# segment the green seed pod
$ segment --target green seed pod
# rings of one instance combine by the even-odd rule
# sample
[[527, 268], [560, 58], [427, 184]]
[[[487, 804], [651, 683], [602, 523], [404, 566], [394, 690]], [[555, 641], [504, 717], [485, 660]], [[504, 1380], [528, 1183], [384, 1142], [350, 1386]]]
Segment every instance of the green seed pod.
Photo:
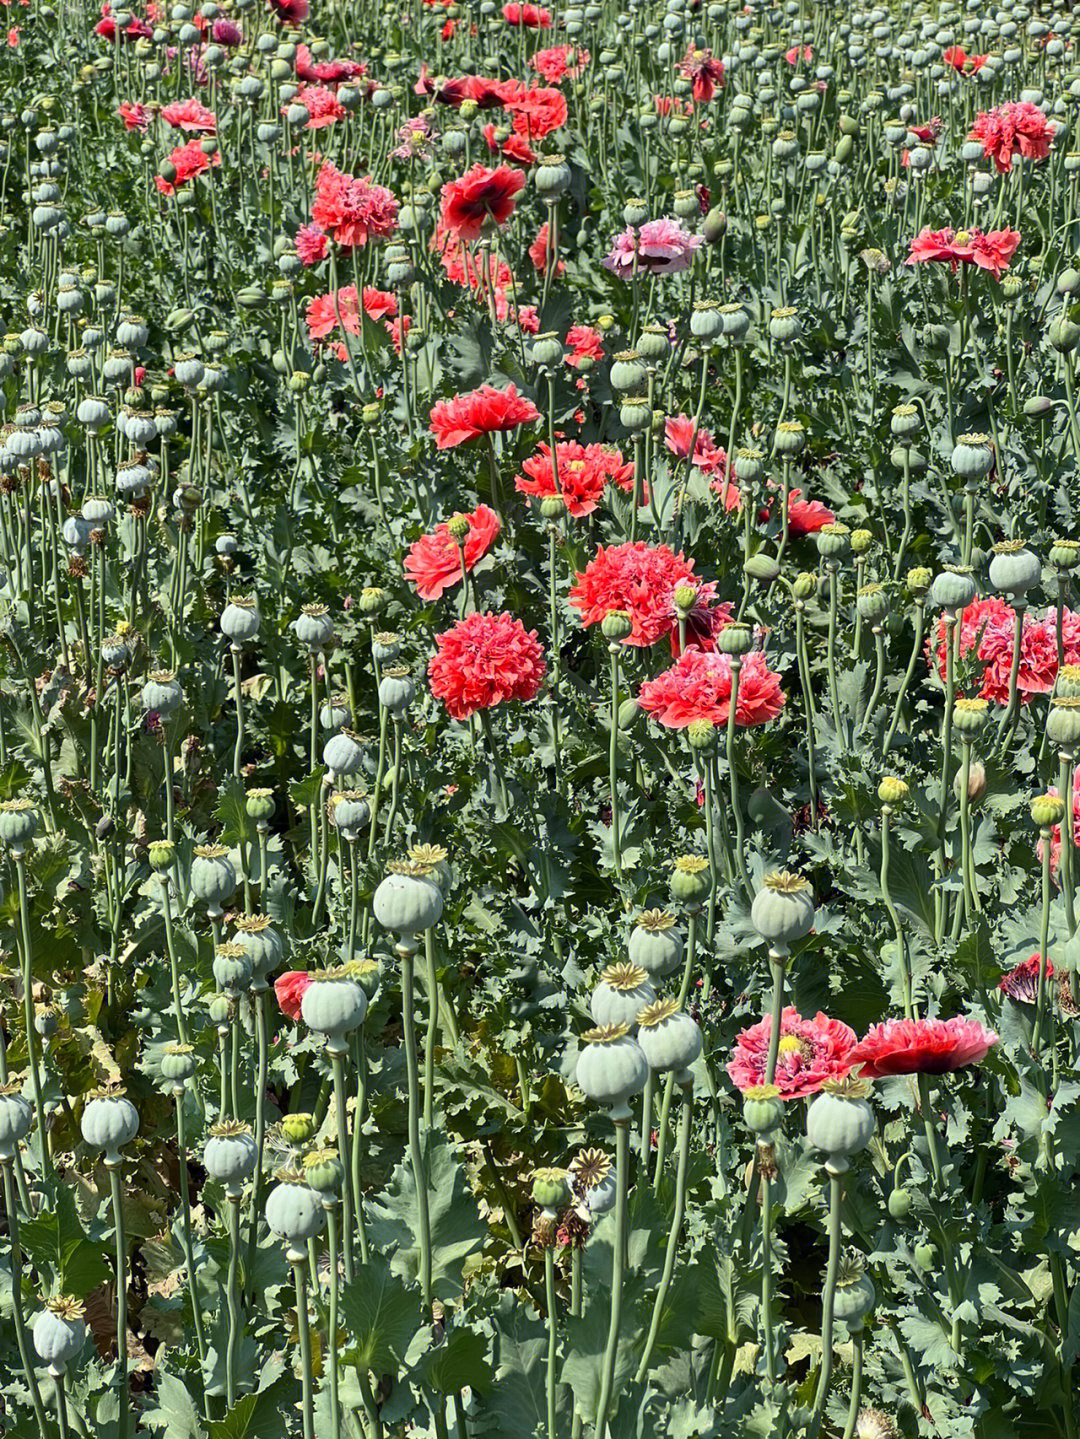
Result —
[[783, 459], [793, 459], [803, 452], [806, 445], [806, 437], [804, 428], [801, 422], [797, 420], [783, 422], [777, 426], [774, 437], [774, 445], [776, 453]]
[[103, 1151], [106, 1165], [115, 1166], [121, 1163], [120, 1149], [133, 1140], [139, 1130], [139, 1116], [133, 1104], [126, 1098], [122, 1087], [112, 1086], [94, 1093], [83, 1112], [80, 1128], [83, 1140], [90, 1146]]
[[442, 894], [433, 879], [431, 867], [406, 861], [390, 864], [387, 876], [376, 889], [373, 902], [374, 916], [383, 927], [403, 936], [412, 936], [432, 927], [441, 917], [443, 906]]
[[858, 556], [862, 556], [868, 552], [874, 543], [874, 538], [872, 532], [866, 529], [858, 529], [851, 532], [849, 543], [853, 553]]
[[910, 439], [922, 432], [922, 419], [918, 407], [912, 404], [900, 404], [893, 409], [890, 424], [891, 433], [899, 439]]
[[300, 1146], [306, 1144], [314, 1137], [315, 1127], [312, 1115], [307, 1113], [293, 1113], [283, 1117], [281, 1124], [282, 1134], [289, 1143], [295, 1146]]
[[17, 857], [25, 853], [32, 840], [38, 824], [38, 810], [32, 801], [23, 797], [17, 797], [0, 803], [0, 842]]
[[653, 1073], [673, 1073], [677, 1076], [684, 1076], [701, 1054], [703, 1044], [700, 1028], [691, 1016], [682, 1011], [679, 1000], [670, 997], [654, 1001], [641, 1010], [637, 1018], [639, 1044]]
[[1065, 803], [1059, 796], [1046, 794], [1035, 798], [1030, 803], [1030, 811], [1032, 820], [1040, 830], [1048, 830], [1061, 823], [1065, 813]]
[[954, 448], [951, 457], [951, 465], [954, 472], [966, 481], [971, 482], [986, 477], [995, 466], [995, 456], [992, 438], [984, 434], [971, 434], [960, 437]]
[[894, 776], [886, 776], [881, 781], [878, 788], [878, 797], [880, 802], [893, 808], [899, 807], [903, 802], [909, 793], [909, 787], [906, 782]]
[[1060, 353], [1068, 353], [1074, 350], [1080, 341], [1080, 325], [1064, 314], [1051, 321], [1046, 331], [1049, 344], [1056, 351]]
[[45, 1301], [45, 1309], [34, 1318], [32, 1333], [35, 1352], [42, 1363], [48, 1366], [51, 1374], [58, 1378], [64, 1374], [69, 1364], [79, 1355], [86, 1341], [87, 1333], [82, 1302], [71, 1298], [60, 1296]]
[[217, 845], [201, 845], [195, 847], [190, 874], [190, 887], [193, 898], [205, 906], [211, 915], [220, 914], [225, 901], [233, 895], [237, 886], [237, 877], [226, 847]]
[[163, 1050], [159, 1066], [163, 1078], [174, 1088], [181, 1088], [195, 1073], [198, 1065], [193, 1045], [173, 1042], [166, 1045]]
[[716, 643], [718, 652], [735, 657], [741, 657], [751, 652], [755, 646], [753, 632], [749, 626], [738, 622], [734, 622], [722, 629], [717, 637]]
[[744, 1093], [743, 1102], [743, 1117], [748, 1130], [757, 1136], [764, 1137], [772, 1133], [781, 1126], [783, 1119], [783, 1105], [780, 1099], [780, 1090], [774, 1085], [753, 1086]]
[[716, 748], [717, 734], [717, 727], [710, 719], [694, 719], [687, 727], [685, 731], [688, 745], [693, 752], [700, 754], [710, 753]]
[[793, 598], [797, 601], [804, 602], [817, 593], [818, 581], [816, 574], [807, 571], [799, 573], [792, 585]]
[[642, 1050], [625, 1025], [597, 1027], [583, 1034], [584, 1047], [579, 1052], [575, 1074], [577, 1085], [591, 1101], [611, 1107], [613, 1119], [620, 1122], [629, 1118], [628, 1100], [643, 1089], [649, 1072], [648, 1065]]
[[934, 580], [929, 592], [931, 603], [942, 608], [950, 610], [959, 610], [964, 608], [974, 600], [976, 593], [975, 581], [970, 568], [957, 566], [943, 570]]
[[923, 1272], [930, 1272], [934, 1267], [937, 1261], [938, 1254], [935, 1244], [924, 1242], [915, 1247], [914, 1254], [916, 1263]]
[[209, 1177], [224, 1186], [229, 1196], [238, 1197], [244, 1184], [254, 1173], [257, 1160], [256, 1146], [249, 1125], [231, 1120], [218, 1123], [211, 1127], [204, 1151], [203, 1164]]
[[633, 625], [630, 615], [624, 610], [612, 610], [605, 615], [601, 623], [601, 631], [604, 637], [611, 644], [618, 644], [629, 638], [633, 629]]
[[336, 970], [310, 974], [311, 982], [303, 994], [301, 1005], [301, 1015], [308, 1028], [325, 1036], [329, 1053], [347, 1053], [348, 1045], [344, 1037], [362, 1024], [368, 1008], [367, 995], [359, 985]]
[[250, 955], [242, 945], [234, 943], [225, 943], [216, 948], [212, 966], [215, 983], [222, 992], [232, 998], [236, 998], [250, 987], [252, 972], [252, 963]]
[[279, 1183], [269, 1194], [265, 1207], [265, 1217], [269, 1229], [286, 1243], [289, 1260], [298, 1263], [307, 1261], [307, 1243], [322, 1231], [325, 1223], [325, 1214], [317, 1194], [306, 1183], [303, 1175], [294, 1171], [284, 1171], [279, 1174]]
[[883, 585], [875, 583], [859, 587], [856, 598], [857, 611], [864, 621], [871, 625], [878, 625], [889, 611], [890, 603], [889, 596]]
[[551, 1167], [542, 1167], [532, 1171], [532, 1201], [543, 1209], [554, 1212], [566, 1205], [570, 1198], [570, 1188], [567, 1170]]
[[16, 1081], [9, 1081], [0, 1086], [0, 1161], [11, 1162], [18, 1151], [18, 1146], [30, 1132], [34, 1121], [34, 1111], [31, 1105], [21, 1094], [21, 1084]]
[[1046, 733], [1051, 742], [1063, 749], [1074, 750], [1080, 741], [1080, 697], [1070, 697], [1060, 696], [1053, 699], [1046, 726]]
[[700, 855], [690, 854], [681, 856], [676, 859], [669, 887], [672, 899], [676, 902], [692, 907], [699, 906], [712, 890], [712, 883], [707, 859]]
[[876, 1292], [874, 1284], [865, 1272], [861, 1259], [841, 1264], [834, 1293], [834, 1316], [837, 1322], [844, 1323], [852, 1333], [862, 1328], [863, 1322], [873, 1309], [876, 1302]]
[[1080, 542], [1066, 539], [1056, 539], [1052, 544], [1049, 554], [1050, 564], [1060, 571], [1070, 571], [1080, 565]]
[[783, 949], [810, 933], [814, 924], [815, 908], [811, 886], [804, 877], [785, 871], [776, 871], [766, 875], [751, 905], [751, 923], [758, 934], [772, 946]]
[[1041, 580], [1041, 564], [1037, 556], [1027, 549], [1022, 540], [1004, 542], [994, 546], [989, 571], [990, 584], [999, 592], [1015, 596], [1023, 594]]
[[668, 911], [655, 909], [640, 913], [628, 941], [628, 956], [631, 963], [642, 969], [654, 980], [665, 977], [678, 969], [683, 957], [683, 943], [675, 915]]
[[841, 522], [834, 522], [824, 526], [814, 535], [819, 555], [826, 560], [837, 561], [847, 554], [850, 547], [850, 528]]
[[775, 558], [764, 552], [758, 552], [747, 559], [744, 564], [744, 572], [750, 577], [762, 583], [770, 583], [780, 576], [781, 569]]
[[812, 1146], [822, 1151], [833, 1169], [839, 1171], [846, 1169], [849, 1157], [865, 1148], [876, 1129], [874, 1113], [866, 1098], [869, 1088], [865, 1081], [849, 1077], [838, 1081], [827, 1081], [810, 1106], [807, 1119], [807, 1136]]
[[259, 827], [265, 826], [274, 815], [276, 808], [272, 790], [265, 788], [253, 788], [247, 792], [245, 803], [245, 811], [250, 818], [254, 819]]
[[303, 1171], [305, 1182], [317, 1194], [322, 1196], [324, 1208], [328, 1198], [333, 1199], [341, 1190], [344, 1168], [335, 1149], [321, 1148], [311, 1152], [303, 1158]]
[[953, 727], [963, 740], [970, 742], [980, 734], [988, 718], [989, 712], [988, 702], [984, 699], [976, 698], [956, 700], [952, 716]]
[[915, 567], [908, 571], [905, 581], [906, 587], [913, 596], [920, 597], [926, 594], [929, 590], [933, 580], [932, 572], [928, 568], [922, 567]]
[[591, 1016], [597, 1026], [625, 1025], [633, 1033], [639, 1012], [656, 1000], [656, 991], [645, 971], [633, 964], [620, 963], [605, 968], [590, 997], [589, 1006]]

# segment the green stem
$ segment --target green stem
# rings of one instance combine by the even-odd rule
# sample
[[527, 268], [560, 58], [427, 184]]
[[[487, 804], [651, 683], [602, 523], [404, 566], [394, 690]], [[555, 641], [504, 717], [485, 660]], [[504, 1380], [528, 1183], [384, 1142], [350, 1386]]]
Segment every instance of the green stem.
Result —
[[692, 1082], [688, 1074], [679, 1078], [682, 1088], [682, 1106], [675, 1192], [675, 1205], [668, 1237], [663, 1270], [654, 1301], [651, 1323], [643, 1352], [634, 1381], [639, 1384], [644, 1381], [656, 1342], [662, 1318], [664, 1306], [673, 1276], [677, 1249], [685, 1213], [688, 1164], [693, 1113], [693, 1093]]
[[302, 1382], [303, 1439], [315, 1439], [313, 1401], [312, 1361], [311, 1344], [308, 1316], [306, 1284], [306, 1255], [291, 1260], [294, 1274], [299, 1342], [301, 1358]]
[[546, 1242], [544, 1251], [547, 1340], [546, 1391], [547, 1439], [557, 1439], [556, 1405], [557, 1389], [558, 1312], [555, 1282], [554, 1253], [551, 1242]]
[[240, 1195], [230, 1193], [227, 1197], [229, 1244], [229, 1254], [226, 1291], [228, 1316], [228, 1329], [226, 1355], [226, 1401], [228, 1409], [232, 1409], [236, 1401], [235, 1367], [240, 1325], [240, 1306], [238, 1277], [240, 1246]]
[[[344, 1050], [335, 1049], [330, 1054], [334, 1089], [338, 1152], [343, 1171], [342, 1186], [342, 1243], [344, 1274], [346, 1283], [351, 1284], [353, 1280], [352, 1234], [353, 1216], [352, 1186], [348, 1159], [350, 1151], [346, 1105]], [[333, 1261], [336, 1265], [336, 1250]]]
[[127, 1338], [127, 1260], [123, 1210], [122, 1184], [119, 1163], [112, 1163], [107, 1166], [109, 1173], [112, 1214], [115, 1236], [116, 1270], [116, 1316], [118, 1375], [118, 1409], [117, 1426], [118, 1439], [126, 1439], [130, 1409], [128, 1375]]
[[614, 1219], [615, 1233], [609, 1327], [601, 1374], [601, 1383], [595, 1418], [595, 1439], [607, 1439], [609, 1411], [611, 1404], [621, 1323], [623, 1277], [626, 1258], [626, 1212], [629, 1162], [629, 1116], [615, 1119], [616, 1161], [616, 1198]]
[[819, 1431], [824, 1413], [832, 1371], [833, 1357], [833, 1323], [835, 1292], [841, 1256], [841, 1206], [843, 1186], [843, 1174], [827, 1164], [830, 1189], [828, 1223], [829, 1251], [823, 1298], [821, 1344], [821, 1363], [810, 1432], [815, 1438]]
[[414, 1013], [414, 965], [415, 949], [403, 941], [398, 947], [402, 976], [402, 1003], [404, 1044], [406, 1059], [408, 1102], [408, 1146], [416, 1191], [420, 1223], [421, 1289], [425, 1318], [430, 1320], [432, 1292], [432, 1256], [427, 1174], [421, 1145], [420, 1118], [419, 1072]]

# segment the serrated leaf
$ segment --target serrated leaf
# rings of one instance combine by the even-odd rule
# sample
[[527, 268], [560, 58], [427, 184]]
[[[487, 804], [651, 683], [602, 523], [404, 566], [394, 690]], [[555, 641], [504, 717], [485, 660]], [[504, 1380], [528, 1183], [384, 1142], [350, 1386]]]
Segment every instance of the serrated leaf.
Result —
[[411, 1289], [383, 1262], [358, 1266], [353, 1282], [344, 1288], [341, 1297], [341, 1317], [352, 1342], [351, 1348], [355, 1363], [379, 1375], [396, 1371], [421, 1323], [419, 1294]]

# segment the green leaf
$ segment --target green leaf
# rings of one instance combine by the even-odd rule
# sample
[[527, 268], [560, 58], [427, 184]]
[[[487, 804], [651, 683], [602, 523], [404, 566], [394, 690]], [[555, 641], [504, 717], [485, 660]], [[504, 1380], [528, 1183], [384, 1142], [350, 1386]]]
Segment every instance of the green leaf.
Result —
[[530, 1439], [546, 1421], [546, 1391], [545, 1387], [547, 1338], [544, 1323], [518, 1303], [513, 1295], [505, 1294], [495, 1319], [495, 1384], [483, 1403], [484, 1433], [492, 1439]]
[[100, 1246], [90, 1241], [80, 1224], [72, 1191], [64, 1185], [57, 1189], [56, 1206], [23, 1223], [21, 1231], [23, 1249], [34, 1265], [45, 1268], [53, 1275], [56, 1290], [72, 1297], [81, 1299], [113, 1276], [102, 1255]]
[[[427, 1135], [423, 1158], [426, 1179], [431, 1241], [432, 1289], [437, 1298], [453, 1300], [460, 1292], [465, 1259], [482, 1246], [487, 1232], [448, 1140], [439, 1132]], [[410, 1164], [399, 1163], [386, 1190], [372, 1206], [372, 1236], [375, 1247], [393, 1251], [391, 1270], [409, 1280], [418, 1280], [421, 1263], [420, 1235], [421, 1229], [417, 1189]]]
[[149, 1426], [163, 1429], [168, 1439], [202, 1439], [205, 1433], [191, 1395], [182, 1379], [163, 1370], [159, 1375], [157, 1386], [158, 1408], [144, 1412], [143, 1419]]
[[257, 1394], [244, 1395], [222, 1419], [212, 1422], [209, 1428], [209, 1439], [286, 1439], [288, 1432], [284, 1415], [286, 1406], [295, 1392], [295, 1383], [289, 1375], [283, 1377]]
[[467, 1386], [481, 1393], [491, 1386], [492, 1371], [487, 1352], [488, 1345], [485, 1337], [474, 1330], [459, 1326], [450, 1330], [441, 1344], [424, 1352], [418, 1362], [412, 1377], [415, 1382], [445, 1395], [455, 1393]]
[[356, 1364], [379, 1375], [396, 1371], [421, 1323], [419, 1297], [416, 1291], [410, 1291], [399, 1276], [384, 1263], [358, 1266], [353, 1282], [344, 1289], [341, 1298], [341, 1313], [344, 1324], [353, 1341], [351, 1358]]

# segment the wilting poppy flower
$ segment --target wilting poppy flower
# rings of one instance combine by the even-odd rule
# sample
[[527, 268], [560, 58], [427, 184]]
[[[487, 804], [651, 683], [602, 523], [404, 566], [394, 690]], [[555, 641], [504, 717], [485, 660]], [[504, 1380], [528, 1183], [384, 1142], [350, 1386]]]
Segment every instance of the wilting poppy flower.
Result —
[[[843, 1078], [852, 1068], [851, 1054], [856, 1042], [855, 1032], [846, 1025], [820, 1012], [811, 1019], [803, 1019], [792, 1005], [782, 1011], [779, 1050], [774, 1081], [783, 1099], [803, 1098], [819, 1091], [826, 1081]], [[727, 1070], [734, 1085], [742, 1092], [764, 1084], [772, 1029], [772, 1017], [768, 1016], [738, 1035]]]
[[436, 638], [436, 653], [429, 662], [428, 673], [432, 695], [444, 702], [450, 715], [459, 720], [507, 701], [533, 699], [541, 687], [546, 670], [542, 649], [534, 632], [527, 632], [519, 619], [506, 613], [494, 615], [476, 613], [468, 616]]
[[436, 404], [431, 411], [429, 427], [439, 449], [452, 448], [484, 435], [509, 430], [538, 419], [540, 412], [530, 400], [519, 394], [512, 383], [503, 391], [486, 385], [476, 390]]
[[998, 1043], [998, 1035], [971, 1018], [958, 1017], [945, 1021], [934, 1019], [893, 1019], [872, 1027], [849, 1054], [850, 1068], [860, 1067], [862, 1077], [871, 1078], [914, 1073], [945, 1073], [980, 1062], [991, 1048]]
[[[1019, 1003], [1034, 1004], [1037, 999], [1041, 956], [1037, 951], [1002, 976], [998, 986], [1000, 992]], [[1045, 966], [1047, 979], [1052, 978], [1054, 974], [1054, 965], [1048, 959]]]
[[714, 58], [711, 51], [698, 49], [691, 46], [678, 67], [682, 77], [692, 80], [692, 92], [695, 102], [706, 103], [713, 99], [716, 89], [723, 86], [725, 73], [723, 63], [718, 59]]
[[942, 52], [941, 59], [943, 63], [951, 67], [959, 73], [974, 75], [983, 67], [989, 58], [988, 54], [976, 55], [968, 55], [961, 46], [953, 45]]
[[[424, 601], [436, 600], [462, 580], [462, 555], [458, 542], [451, 533], [448, 522], [443, 522], [430, 534], [423, 535], [411, 545], [404, 563], [404, 573]], [[464, 566], [469, 573], [493, 545], [500, 531], [500, 521], [493, 510], [482, 504], [467, 515], [469, 530], [464, 542]]]
[[631, 226], [617, 237], [611, 251], [602, 261], [603, 266], [623, 279], [631, 278], [634, 273], [662, 274], [677, 273], [690, 267], [695, 253], [703, 243], [702, 236], [690, 234], [677, 222], [665, 218], [644, 223], [637, 232]]

